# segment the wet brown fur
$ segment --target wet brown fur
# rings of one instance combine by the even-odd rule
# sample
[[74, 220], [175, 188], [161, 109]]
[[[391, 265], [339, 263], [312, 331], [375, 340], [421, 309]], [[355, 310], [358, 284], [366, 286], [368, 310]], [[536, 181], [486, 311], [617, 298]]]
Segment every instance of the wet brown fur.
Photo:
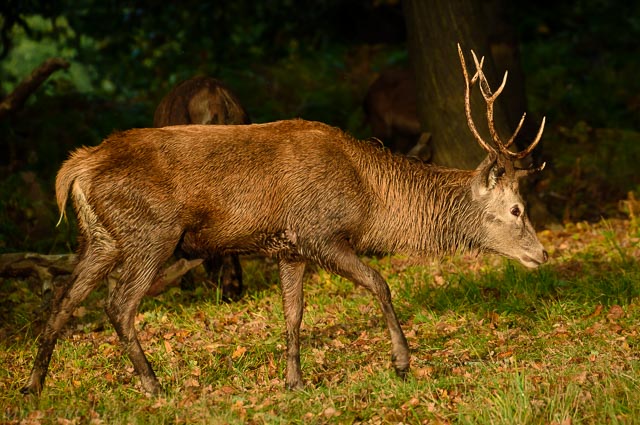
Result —
[[[156, 109], [154, 116], [154, 127], [161, 127], [175, 125], [198, 124], [251, 124], [250, 118], [237, 96], [224, 84], [220, 80], [205, 76], [196, 76], [180, 83], [171, 90], [161, 101]], [[193, 244], [188, 247], [184, 247], [179, 254], [185, 254], [190, 257], [200, 257], [204, 259], [204, 266], [211, 281], [218, 285], [222, 299], [226, 301], [236, 301], [243, 295], [244, 289], [240, 260], [238, 255], [221, 256]]]

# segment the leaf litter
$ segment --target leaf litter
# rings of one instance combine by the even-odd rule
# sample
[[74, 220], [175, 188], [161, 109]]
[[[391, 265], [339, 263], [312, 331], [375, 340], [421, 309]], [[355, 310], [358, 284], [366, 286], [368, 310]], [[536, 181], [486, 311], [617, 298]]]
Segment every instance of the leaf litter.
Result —
[[[594, 299], [561, 297], [562, 292], [541, 293], [541, 301], [553, 309], [573, 306], [580, 314], [548, 312], [549, 320], [529, 318], [533, 306], [525, 304], [524, 313], [518, 310], [518, 300], [505, 304], [510, 290], [483, 282], [475, 297], [441, 306], [422, 292], [460, 295], [456, 288], [464, 284], [459, 275], [471, 280], [505, 269], [505, 261], [497, 257], [458, 256], [416, 267], [409, 258], [391, 257], [374, 265], [390, 283], [412, 354], [412, 369], [409, 383], [399, 382], [389, 371], [388, 338], [375, 301], [367, 294], [318, 269], [307, 284], [307, 311], [302, 329], [303, 370], [307, 383], [302, 402], [284, 388], [284, 326], [277, 288], [260, 298], [244, 300], [234, 305], [216, 305], [175, 292], [147, 302], [135, 319], [141, 342], [154, 363], [165, 386], [172, 388], [167, 396], [143, 402], [153, 412], [174, 411], [174, 417], [189, 423], [189, 417], [210, 417], [215, 406], [226, 406], [228, 422], [265, 423], [281, 417], [297, 418], [302, 423], [450, 423], [461, 417], [474, 417], [470, 411], [486, 404], [479, 401], [490, 391], [494, 405], [516, 376], [524, 376], [529, 409], [548, 423], [570, 423], [603, 391], [618, 392], [615, 376], [626, 376], [637, 391], [638, 387], [638, 283], [628, 297]], [[640, 255], [640, 234], [633, 220], [610, 220], [599, 223], [568, 224], [559, 229], [541, 231], [539, 236], [549, 255], [552, 278], [573, 284], [586, 275], [637, 272]], [[112, 328], [87, 321], [98, 320], [91, 312], [99, 303], [79, 308], [73, 315], [83, 325], [72, 332], [69, 346], [112, 366], [126, 365], [125, 370], [108, 370], [93, 377], [116, 400], [126, 378], [132, 370]], [[15, 321], [7, 320], [1, 324], [0, 334], [6, 335], [0, 361], [8, 368], [0, 377], [0, 393], [14, 394], [27, 374], [33, 350], [33, 336]], [[1, 400], [4, 423], [41, 423], [53, 415], [62, 415], [57, 423], [102, 423], [111, 409], [92, 404], [78, 417], [64, 417], [64, 409], [32, 409], [20, 399], [4, 396]], [[87, 389], [90, 363], [71, 366], [60, 353], [46, 386], [62, 385], [59, 380], [70, 380], [70, 397]], [[36, 305], [33, 293], [18, 290], [20, 281], [2, 282], [2, 298], [11, 296], [13, 309]], [[550, 409], [555, 394], [565, 394], [575, 385], [574, 414], [554, 419]], [[181, 309], [170, 305], [174, 298], [189, 305]], [[412, 282], [405, 300], [403, 279]], [[622, 421], [626, 418], [624, 411], [617, 414]], [[333, 300], [324, 301], [328, 290]]]

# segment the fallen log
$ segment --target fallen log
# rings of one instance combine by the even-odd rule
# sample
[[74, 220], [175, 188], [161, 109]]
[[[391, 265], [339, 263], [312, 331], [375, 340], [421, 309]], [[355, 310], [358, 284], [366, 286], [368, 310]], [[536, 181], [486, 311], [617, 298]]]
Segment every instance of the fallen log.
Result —
[[[66, 254], [50, 255], [27, 252], [0, 254], [0, 277], [7, 278], [35, 278], [40, 281], [43, 299], [50, 303], [50, 294], [55, 293], [57, 289], [54, 283], [60, 281], [64, 282], [69, 281], [63, 277], [70, 277], [77, 262], [77, 254]], [[187, 260], [183, 258], [176, 261], [164, 269], [158, 276], [147, 292], [147, 296], [155, 296], [163, 292], [169, 287], [178, 285], [182, 276], [203, 263], [202, 259]], [[121, 275], [117, 268], [106, 279], [111, 282], [115, 282]], [[60, 277], [64, 279], [56, 279]]]

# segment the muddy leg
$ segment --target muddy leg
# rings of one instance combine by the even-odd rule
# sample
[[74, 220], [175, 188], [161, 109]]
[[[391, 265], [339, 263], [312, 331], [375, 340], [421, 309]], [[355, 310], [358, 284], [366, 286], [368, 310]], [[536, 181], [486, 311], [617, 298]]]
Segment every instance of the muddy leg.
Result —
[[299, 333], [302, 320], [304, 307], [303, 288], [303, 276], [305, 267], [305, 263], [281, 259], [279, 262], [279, 270], [281, 282], [284, 312], [287, 332], [287, 355], [286, 386], [290, 389], [297, 389], [303, 386], [300, 362], [300, 352]]
[[28, 382], [20, 391], [25, 394], [30, 393], [37, 394], [41, 392], [52, 354], [61, 331], [64, 327], [75, 309], [86, 297], [106, 276], [115, 266], [117, 254], [116, 250], [107, 250], [104, 246], [99, 249], [89, 246], [83, 254], [72, 275], [72, 282], [64, 295], [58, 300], [54, 300], [50, 316], [38, 343], [38, 352]]
[[143, 388], [148, 392], [154, 394], [160, 393], [161, 387], [150, 364], [145, 355], [138, 339], [134, 324], [135, 314], [143, 297], [154, 280], [162, 264], [170, 255], [172, 250], [166, 250], [166, 252], [152, 257], [142, 258], [129, 255], [122, 265], [123, 272], [121, 278], [109, 296], [108, 302], [105, 310], [120, 339], [126, 353], [130, 359], [136, 372], [140, 378]]

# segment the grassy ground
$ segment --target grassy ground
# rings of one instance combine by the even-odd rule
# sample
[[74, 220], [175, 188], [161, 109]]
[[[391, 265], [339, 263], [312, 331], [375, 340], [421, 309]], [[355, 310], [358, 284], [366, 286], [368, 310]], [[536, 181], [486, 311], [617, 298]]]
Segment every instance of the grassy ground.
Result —
[[640, 320], [640, 232], [633, 221], [615, 221], [571, 226], [539, 234], [551, 256], [551, 262], [533, 273], [497, 257], [477, 258], [457, 257], [419, 267], [400, 257], [367, 260], [382, 272], [392, 288], [395, 304], [412, 351], [412, 375], [405, 381], [398, 380], [390, 368], [390, 340], [379, 308], [367, 292], [319, 269], [307, 273], [306, 308], [302, 331], [302, 364], [307, 388], [294, 392], [284, 390], [284, 325], [275, 267], [261, 260], [246, 261], [245, 268], [251, 290], [242, 302], [219, 305], [206, 287], [187, 292], [176, 289], [144, 302], [136, 319], [141, 341], [167, 393], [160, 398], [145, 397], [111, 326], [106, 323], [101, 308], [101, 292], [95, 293], [77, 312], [69, 334], [57, 345], [44, 391], [40, 398], [23, 397], [18, 391], [28, 375], [36, 348], [34, 316], [40, 301], [23, 281], [0, 281], [1, 313], [0, 372], [0, 422], [13, 424], [214, 423], [364, 423], [563, 424], [640, 423], [640, 373], [638, 324]]

